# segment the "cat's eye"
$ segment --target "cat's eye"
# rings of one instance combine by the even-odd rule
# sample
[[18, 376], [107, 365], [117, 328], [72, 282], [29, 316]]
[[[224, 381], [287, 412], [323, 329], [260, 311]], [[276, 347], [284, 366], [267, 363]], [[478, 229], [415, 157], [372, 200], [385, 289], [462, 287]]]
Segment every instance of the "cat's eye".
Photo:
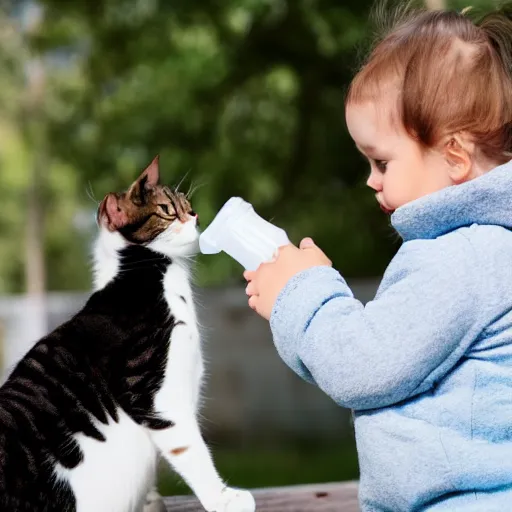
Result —
[[168, 206], [165, 204], [160, 204], [158, 205], [165, 214], [168, 215], [170, 214]]

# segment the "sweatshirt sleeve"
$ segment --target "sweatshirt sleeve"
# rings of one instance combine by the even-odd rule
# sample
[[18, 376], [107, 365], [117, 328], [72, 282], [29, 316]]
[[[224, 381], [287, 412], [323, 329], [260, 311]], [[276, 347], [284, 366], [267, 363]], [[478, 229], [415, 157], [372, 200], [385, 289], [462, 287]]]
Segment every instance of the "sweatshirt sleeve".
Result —
[[346, 282], [337, 271], [329, 267], [316, 267], [298, 274], [288, 282], [276, 301], [270, 322], [275, 345], [282, 359], [301, 377], [317, 385], [340, 405], [357, 410], [385, 407], [430, 389], [457, 363], [481, 331], [483, 302], [477, 296], [479, 273], [475, 267], [473, 250], [467, 239], [461, 234], [452, 234], [433, 240], [418, 240], [404, 243], [387, 270], [375, 299], [365, 306], [354, 297]]

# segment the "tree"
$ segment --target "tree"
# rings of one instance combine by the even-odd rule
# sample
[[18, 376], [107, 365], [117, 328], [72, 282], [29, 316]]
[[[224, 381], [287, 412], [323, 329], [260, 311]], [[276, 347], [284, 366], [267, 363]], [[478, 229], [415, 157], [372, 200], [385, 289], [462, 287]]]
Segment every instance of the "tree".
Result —
[[[354, 48], [363, 35], [368, 6], [354, 2], [341, 7], [339, 2], [324, 0], [316, 2], [212, 1], [143, 3], [135, 1], [73, 2], [46, 0], [48, 37], [40, 43], [43, 49], [54, 48], [57, 40], [68, 50], [71, 62], [80, 68], [84, 81], [79, 88], [63, 91], [71, 107], [51, 124], [52, 145], [61, 159], [73, 164], [101, 197], [108, 190], [123, 188], [154, 155], [159, 153], [166, 180], [177, 182], [187, 173], [202, 186], [194, 196], [195, 207], [206, 224], [229, 196], [240, 195], [253, 202], [259, 212], [286, 228], [295, 241], [305, 232], [316, 237], [343, 270], [353, 275], [378, 274], [394, 250], [387, 225], [362, 189], [364, 163], [357, 157], [344, 127], [343, 94], [354, 64]], [[201, 283], [223, 283], [231, 276], [241, 276], [237, 264], [224, 257], [202, 258]], [[365, 252], [378, 258], [360, 258]]]
[[[239, 194], [254, 204], [258, 212], [286, 229], [295, 242], [305, 235], [313, 236], [346, 276], [379, 276], [399, 245], [397, 239], [364, 185], [367, 164], [358, 156], [344, 126], [344, 93], [371, 32], [367, 20], [371, 2], [324, 0], [84, 0], [40, 0], [46, 14], [40, 32], [30, 39], [30, 48], [46, 57], [45, 64], [51, 68], [46, 86], [45, 130], [49, 155], [45, 201], [49, 217], [45, 234], [49, 288], [86, 286], [88, 252], [81, 254], [85, 237], [92, 237], [95, 204], [87, 195], [100, 199], [107, 191], [123, 189], [154, 156], [159, 153], [165, 182], [178, 183], [187, 174], [184, 186], [199, 185], [192, 201], [205, 226], [228, 197]], [[218, 284], [240, 279], [240, 267], [226, 256], [200, 258], [199, 283]], [[73, 224], [72, 218], [91, 220], [80, 233]], [[14, 266], [9, 269], [9, 283], [19, 283]], [[53, 214], [53, 205], [65, 213], [60, 218]], [[27, 151], [33, 151], [33, 144], [25, 141]]]
[[[0, 260], [0, 292], [27, 290], [39, 312], [32, 315], [31, 323], [35, 325], [38, 317], [42, 326], [40, 330], [45, 330], [44, 293], [47, 286], [72, 289], [85, 286], [88, 281], [82, 273], [70, 271], [68, 262], [76, 260], [77, 253], [82, 253], [83, 244], [79, 237], [73, 237], [72, 215], [68, 214], [77, 201], [73, 180], [77, 176], [73, 168], [54, 162], [47, 138], [47, 110], [56, 108], [56, 98], [54, 94], [58, 87], [54, 76], [44, 76], [48, 62], [31, 43], [41, 34], [40, 11], [35, 3], [27, 3], [16, 10], [8, 2], [4, 2], [0, 14], [0, 65], [2, 80], [0, 95], [2, 141], [0, 183], [0, 201], [2, 205]], [[50, 268], [48, 284], [46, 277], [46, 266]], [[54, 253], [58, 258], [48, 257]]]

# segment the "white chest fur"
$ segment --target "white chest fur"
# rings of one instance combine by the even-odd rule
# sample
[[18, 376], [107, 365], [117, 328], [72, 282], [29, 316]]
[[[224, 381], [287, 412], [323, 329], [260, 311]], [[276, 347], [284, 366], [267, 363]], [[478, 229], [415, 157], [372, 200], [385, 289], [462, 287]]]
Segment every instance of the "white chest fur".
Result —
[[164, 381], [162, 386], [155, 398], [155, 407], [157, 411], [170, 416], [174, 414], [181, 416], [182, 412], [189, 413], [191, 409], [195, 412], [198, 404], [203, 368], [199, 331], [190, 281], [188, 268], [178, 262], [170, 265], [164, 277], [164, 296], [175, 319], [176, 325], [172, 333]]

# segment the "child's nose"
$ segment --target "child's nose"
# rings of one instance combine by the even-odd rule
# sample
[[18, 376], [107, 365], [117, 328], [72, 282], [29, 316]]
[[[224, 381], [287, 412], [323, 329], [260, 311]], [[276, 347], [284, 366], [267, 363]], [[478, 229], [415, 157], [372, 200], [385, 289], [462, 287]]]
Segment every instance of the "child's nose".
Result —
[[382, 190], [382, 180], [381, 175], [372, 170], [366, 182], [367, 186], [378, 192]]

